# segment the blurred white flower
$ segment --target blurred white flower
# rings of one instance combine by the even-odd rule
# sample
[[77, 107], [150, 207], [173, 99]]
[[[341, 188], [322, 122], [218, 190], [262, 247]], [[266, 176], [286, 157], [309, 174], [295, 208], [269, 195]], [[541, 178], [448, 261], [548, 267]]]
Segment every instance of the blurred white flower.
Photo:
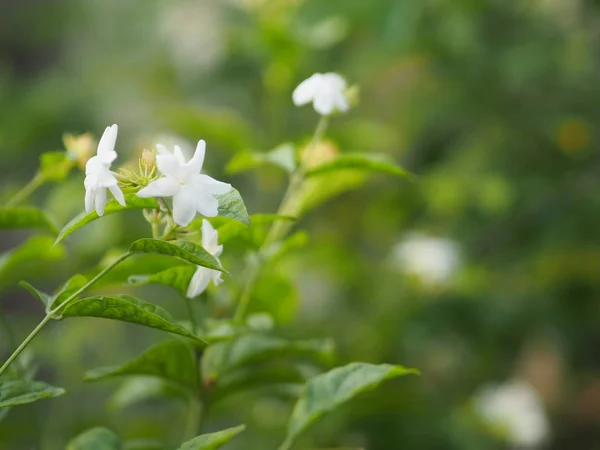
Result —
[[[222, 283], [221, 272], [201, 266], [198, 266], [189, 284], [186, 297], [193, 298], [201, 294], [207, 288], [210, 281], [216, 286]], [[218, 259], [222, 252], [223, 246], [218, 244], [218, 233], [206, 219], [203, 219], [202, 224], [202, 247], [213, 256]]]
[[214, 195], [225, 194], [231, 189], [231, 185], [216, 180], [205, 174], [200, 174], [204, 160], [206, 144], [204, 140], [199, 140], [194, 155], [190, 161], [186, 163], [181, 148], [176, 145], [172, 154], [162, 144], [157, 145], [158, 154], [156, 158], [156, 164], [163, 176], [139, 191], [137, 195], [142, 198], [155, 197], [173, 197], [173, 219], [178, 225], [187, 226], [194, 218], [197, 212], [207, 217], [215, 217], [218, 213], [218, 201]]
[[485, 387], [476, 397], [475, 406], [482, 418], [492, 426], [498, 427], [505, 433], [505, 437], [509, 443], [517, 447], [530, 449], [539, 447], [549, 437], [550, 429], [548, 421], [540, 399], [537, 393], [527, 382], [519, 380], [513, 380], [502, 385]]
[[430, 237], [419, 233], [415, 233], [410, 235], [403, 241], [397, 244], [392, 251], [392, 257], [395, 263], [398, 264], [401, 270], [407, 273], [418, 276], [424, 283], [432, 285], [447, 282], [460, 264], [460, 257], [458, 248], [455, 242], [450, 239]]
[[293, 92], [293, 101], [296, 106], [301, 106], [312, 102], [315, 110], [322, 115], [329, 115], [336, 111], [345, 112], [350, 108], [348, 100], [345, 95], [345, 90], [347, 86], [346, 82], [340, 75], [333, 73], [315, 73], [309, 78], [300, 83]]
[[118, 131], [118, 126], [115, 124], [106, 129], [99, 142], [97, 150], [97, 155], [89, 159], [86, 164], [86, 177], [84, 181], [84, 186], [86, 190], [85, 199], [85, 208], [88, 213], [95, 209], [98, 215], [103, 216], [107, 198], [106, 190], [109, 189], [117, 201], [123, 206], [125, 206], [125, 201], [123, 193], [119, 187], [113, 172], [109, 170], [112, 163], [116, 158], [117, 154], [114, 149]]

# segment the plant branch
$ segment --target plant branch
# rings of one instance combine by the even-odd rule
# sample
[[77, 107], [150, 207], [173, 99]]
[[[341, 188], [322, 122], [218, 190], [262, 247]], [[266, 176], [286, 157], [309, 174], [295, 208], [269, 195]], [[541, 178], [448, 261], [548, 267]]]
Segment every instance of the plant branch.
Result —
[[12, 207], [17, 206], [22, 203], [45, 182], [45, 178], [38, 172], [29, 182], [14, 195], [10, 199], [5, 205]]

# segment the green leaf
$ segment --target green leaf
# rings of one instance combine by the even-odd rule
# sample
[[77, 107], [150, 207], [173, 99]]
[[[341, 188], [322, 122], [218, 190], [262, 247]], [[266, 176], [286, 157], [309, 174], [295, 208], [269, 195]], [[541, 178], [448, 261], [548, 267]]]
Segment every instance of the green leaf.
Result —
[[124, 443], [123, 450], [164, 450], [168, 447], [162, 441], [153, 439], [132, 439], [134, 440], [129, 440]]
[[280, 449], [289, 449], [297, 437], [311, 425], [327, 413], [332, 411], [360, 394], [374, 389], [386, 380], [410, 374], [418, 374], [417, 370], [386, 364], [376, 365], [365, 363], [352, 363], [345, 366], [336, 368], [325, 373], [316, 376], [309, 380], [295, 406], [288, 424], [286, 440]]
[[57, 290], [52, 297], [51, 307], [55, 307], [59, 305], [68, 299], [74, 294], [82, 288], [88, 283], [88, 279], [84, 275], [76, 274], [70, 278], [60, 287]]
[[190, 338], [200, 342], [204, 341], [173, 321], [173, 320], [166, 310], [153, 304], [145, 302], [134, 297], [126, 295], [118, 296], [100, 296], [84, 298], [73, 302], [62, 311], [62, 317], [95, 317], [123, 321], [161, 330]]
[[276, 272], [273, 268], [275, 266], [270, 266], [271, 270], [262, 272], [257, 281], [252, 295], [248, 313], [256, 313], [258, 312], [267, 313], [272, 316], [276, 323], [280, 324], [289, 322], [293, 317], [298, 307], [299, 301], [299, 296], [296, 287], [292, 282], [287, 275]]
[[32, 207], [0, 207], [0, 230], [5, 229], [14, 229], [37, 228], [46, 229], [55, 234], [57, 234], [58, 230], [56, 226], [46, 213], [39, 209]]
[[46, 309], [49, 308], [53, 300], [52, 296], [41, 291], [36, 288], [30, 284], [24, 281], [19, 281], [19, 285], [30, 292], [33, 296], [37, 298], [42, 302]]
[[150, 376], [129, 376], [114, 393], [109, 401], [110, 407], [115, 410], [119, 410], [143, 401], [149, 399], [169, 397], [188, 403], [189, 399], [189, 390], [180, 386], [156, 377]]
[[414, 175], [397, 165], [387, 155], [377, 154], [364, 154], [356, 153], [354, 154], [343, 154], [339, 156], [331, 161], [321, 164], [307, 171], [305, 175], [308, 177], [337, 171], [343, 169], [352, 169], [383, 173], [406, 178], [412, 178]]
[[0, 380], [0, 408], [31, 403], [42, 399], [58, 397], [66, 392], [64, 389], [52, 386], [46, 383], [38, 381], [31, 381], [4, 375]]
[[147, 350], [135, 359], [123, 365], [119, 366], [102, 367], [87, 372], [83, 378], [87, 381], [93, 381], [115, 376], [124, 375], [152, 375], [187, 387], [193, 389], [197, 386], [198, 381], [195, 366], [190, 348], [180, 341], [173, 340], [161, 343], [154, 346]]
[[239, 434], [245, 430], [246, 426], [244, 424], [236, 427], [213, 433], [205, 434], [196, 437], [191, 440], [186, 442], [180, 446], [177, 450], [215, 450], [222, 447]]
[[175, 241], [166, 241], [148, 238], [144, 238], [133, 242], [128, 250], [132, 253], [152, 253], [166, 255], [178, 258], [196, 265], [205, 267], [227, 273], [221, 266], [218, 260], [215, 258], [202, 247], [190, 241], [181, 240]]
[[219, 216], [228, 217], [246, 224], [250, 226], [250, 220], [243, 200], [239, 192], [232, 187], [231, 190], [225, 194], [215, 196], [219, 203], [218, 212]]
[[167, 269], [158, 273], [151, 275], [133, 275], [129, 277], [128, 282], [130, 285], [137, 286], [149, 284], [159, 284], [172, 287], [178, 291], [183, 297], [187, 297], [187, 292], [191, 279], [196, 271], [196, 267], [188, 265], [182, 265]]
[[238, 153], [231, 159], [226, 168], [227, 172], [233, 174], [242, 172], [270, 164], [277, 166], [285, 170], [286, 172], [291, 173], [296, 169], [296, 163], [295, 150], [293, 144], [289, 143], [285, 143], [266, 153], [242, 152]]
[[[272, 214], [257, 214], [250, 216], [251, 224], [251, 228], [246, 224], [233, 220], [225, 219], [221, 218], [211, 219], [211, 223], [218, 232], [218, 236], [219, 244], [224, 244], [231, 240], [239, 237], [243, 237], [258, 247], [262, 243], [266, 234], [265, 226], [277, 221], [294, 221], [295, 217]], [[196, 226], [200, 229], [200, 223]]]
[[119, 437], [112, 431], [103, 427], [96, 427], [85, 431], [70, 441], [67, 445], [66, 450], [123, 450], [123, 445]]
[[67, 178], [68, 175], [75, 163], [73, 160], [69, 159], [66, 152], [45, 152], [40, 157], [40, 167], [39, 174], [44, 180], [51, 181], [61, 181]]
[[[104, 215], [105, 216], [127, 210], [146, 209], [159, 209], [158, 202], [153, 198], [140, 198], [135, 193], [125, 194], [126, 206], [122, 206], [114, 199], [110, 200], [106, 205]], [[84, 212], [77, 216], [64, 226], [60, 232], [55, 242], [58, 243], [62, 241], [68, 236], [80, 228], [93, 221], [99, 218], [96, 212], [92, 211], [91, 213]]]
[[222, 374], [248, 364], [265, 361], [271, 361], [277, 358], [304, 358], [327, 365], [331, 363], [333, 359], [334, 346], [332, 340], [313, 340], [291, 341], [278, 337], [260, 334], [248, 334], [233, 340], [212, 344], [206, 349], [202, 360], [202, 372], [204, 377], [209, 377], [213, 380], [217, 379]]
[[357, 189], [365, 184], [368, 179], [368, 175], [365, 171], [353, 169], [339, 169], [337, 171], [319, 175], [314, 174], [304, 182], [299, 197], [299, 202], [300, 208], [298, 216], [300, 216], [331, 199], [346, 192]]

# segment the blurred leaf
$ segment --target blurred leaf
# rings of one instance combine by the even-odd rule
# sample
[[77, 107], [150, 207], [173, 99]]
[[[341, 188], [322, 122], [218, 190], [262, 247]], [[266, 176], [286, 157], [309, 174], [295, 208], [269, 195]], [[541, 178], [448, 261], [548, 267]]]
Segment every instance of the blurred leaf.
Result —
[[70, 171], [74, 165], [74, 161], [68, 158], [66, 152], [45, 152], [40, 157], [40, 167], [39, 174], [44, 180], [51, 181], [61, 181], [67, 178]]
[[4, 375], [0, 380], [0, 408], [31, 403], [43, 399], [56, 397], [65, 394], [65, 390], [61, 388], [55, 387], [43, 382], [37, 381], [31, 381], [17, 378], [13, 376]]
[[21, 278], [25, 275], [30, 276], [44, 270], [47, 270], [47, 263], [61, 259], [65, 253], [63, 248], [59, 246], [53, 246], [54, 239], [50, 237], [36, 236], [29, 239], [18, 247], [0, 255], [0, 288], [7, 285]]
[[19, 285], [30, 292], [35, 297], [39, 299], [43, 304], [46, 309], [50, 309], [49, 308], [53, 300], [52, 296], [41, 291], [36, 288], [30, 284], [24, 281], [19, 281]]
[[66, 450], [122, 450], [123, 446], [119, 437], [112, 431], [103, 427], [96, 427], [85, 431], [70, 441], [67, 445]]
[[123, 450], [164, 450], [168, 447], [162, 441], [153, 439], [135, 439], [126, 441], [123, 446]]
[[231, 190], [225, 194], [217, 195], [215, 197], [219, 201], [218, 211], [218, 215], [231, 218], [246, 224], [250, 226], [250, 220], [243, 200], [239, 192], [235, 188], [231, 188]]
[[200, 435], [193, 439], [182, 444], [177, 450], [215, 450], [222, 447], [239, 434], [245, 430], [246, 426], [244, 424], [236, 427], [223, 430], [218, 432]]
[[223, 221], [223, 219], [215, 220], [211, 220], [211, 224], [217, 229], [219, 237], [219, 243], [223, 244], [235, 238], [242, 237], [250, 241], [257, 246], [261, 245], [266, 233], [265, 226], [280, 220], [287, 221], [294, 221], [295, 217], [272, 214], [255, 214], [250, 216], [251, 226], [232, 220]]
[[167, 269], [158, 273], [151, 275], [133, 275], [129, 277], [128, 282], [130, 285], [137, 286], [149, 284], [160, 284], [172, 287], [178, 291], [183, 297], [187, 297], [187, 292], [191, 279], [196, 271], [196, 266], [182, 265]]
[[138, 240], [131, 244], [129, 251], [133, 253], [156, 253], [175, 257], [189, 262], [196, 265], [205, 267], [227, 273], [220, 265], [219, 261], [209, 253], [201, 246], [189, 241], [181, 240], [170, 242], [156, 239], [146, 238]]
[[[140, 198], [135, 193], [125, 194], [126, 206], [122, 206], [114, 199], [107, 202], [104, 214], [102, 217], [123, 211], [139, 209], [159, 209], [158, 202], [153, 198]], [[56, 240], [56, 244], [60, 242], [75, 231], [100, 217], [93, 211], [89, 213], [84, 212], [77, 216], [64, 226], [60, 232]]]
[[306, 247], [308, 245], [310, 237], [307, 231], [301, 230], [296, 232], [284, 240], [273, 245], [269, 250], [269, 263], [275, 262], [280, 258], [284, 256], [289, 252], [295, 250]]
[[311, 169], [307, 170], [305, 175], [308, 177], [337, 171], [343, 169], [354, 169], [372, 172], [379, 172], [406, 178], [412, 178], [414, 175], [397, 165], [387, 155], [375, 154], [363, 154], [357, 153], [355, 154], [343, 154], [338, 156], [333, 160], [319, 165]]
[[298, 293], [295, 286], [287, 275], [280, 274], [273, 271], [263, 271], [256, 282], [248, 312], [253, 313], [263, 312], [272, 316], [276, 323], [280, 324], [290, 321], [294, 314], [298, 306]]
[[126, 295], [118, 296], [102, 296], [83, 298], [72, 303], [62, 311], [62, 317], [94, 317], [117, 320], [141, 325], [169, 332], [190, 338], [200, 342], [205, 342], [187, 330], [174, 322], [170, 315], [162, 308], [153, 304], [145, 302], [134, 297]]
[[301, 191], [299, 203], [299, 215], [302, 215], [316, 207], [337, 196], [348, 191], [356, 189], [362, 186], [368, 180], [368, 175], [365, 171], [354, 169], [341, 169], [319, 175], [314, 174], [308, 179], [304, 183]]
[[149, 376], [129, 376], [114, 393], [109, 402], [111, 408], [119, 410], [148, 399], [157, 398], [169, 397], [188, 402], [189, 392], [188, 390], [165, 380]]
[[198, 383], [195, 364], [192, 358], [192, 354], [190, 348], [180, 341], [173, 340], [161, 343], [154, 346], [147, 350], [135, 359], [121, 366], [113, 366], [97, 368], [87, 372], [83, 378], [87, 381], [94, 381], [110, 377], [122, 375], [149, 375], [156, 376], [175, 383], [194, 389]]
[[293, 144], [289, 143], [285, 143], [266, 153], [241, 152], [237, 154], [231, 159], [226, 168], [227, 172], [233, 174], [242, 172], [270, 164], [277, 166], [285, 170], [286, 172], [291, 173], [296, 169], [296, 163], [295, 150]]
[[43, 228], [48, 230], [55, 234], [58, 234], [58, 229], [51, 219], [42, 210], [32, 207], [0, 207], [0, 230], [5, 229]]
[[376, 365], [365, 363], [352, 363], [343, 367], [339, 367], [314, 377], [308, 381], [293, 410], [288, 426], [286, 439], [280, 449], [289, 449], [297, 437], [311, 425], [324, 415], [352, 399], [360, 394], [374, 389], [386, 380], [409, 374], [418, 374], [417, 370], [386, 364]]

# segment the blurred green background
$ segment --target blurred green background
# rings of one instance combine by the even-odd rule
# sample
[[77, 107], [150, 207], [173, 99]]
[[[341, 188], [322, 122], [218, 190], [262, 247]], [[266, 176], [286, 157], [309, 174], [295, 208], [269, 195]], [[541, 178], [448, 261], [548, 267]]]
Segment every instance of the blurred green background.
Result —
[[[377, 450], [511, 448], [474, 418], [473, 397], [484, 385], [523, 378], [537, 390], [551, 425], [545, 449], [600, 449], [600, 165], [596, 137], [600, 98], [600, 4], [592, 0], [142, 0], [132, 1], [0, 0], [0, 187], [6, 199], [35, 173], [41, 152], [62, 149], [62, 133], [91, 131], [97, 136], [111, 123], [119, 124], [118, 163], [124, 163], [155, 143], [208, 141], [206, 170], [218, 179], [230, 182], [241, 192], [250, 213], [274, 213], [285, 188], [285, 176], [273, 168], [236, 176], [225, 173], [226, 162], [240, 150], [267, 151], [284, 142], [306, 143], [319, 119], [311, 107], [294, 108], [290, 97], [295, 86], [314, 72], [336, 71], [360, 87], [360, 105], [331, 123], [328, 146], [340, 152], [384, 152], [420, 177], [414, 183], [378, 176], [309, 212], [295, 227], [309, 232], [310, 242], [277, 262], [276, 273], [262, 284], [260, 307], [273, 312], [285, 335], [304, 338], [332, 336], [338, 344], [339, 364], [354, 360], [419, 367], [423, 375], [391, 382], [326, 419], [310, 432], [312, 447], [350, 447]], [[89, 426], [107, 425], [125, 437], [157, 437], [180, 442], [185, 410], [177, 403], [159, 399], [117, 411], [108, 400], [120, 382], [82, 383], [85, 369], [124, 362], [164, 336], [156, 332], [101, 320], [85, 319], [53, 324], [32, 346], [41, 378], [68, 389], [70, 395], [14, 409], [0, 425], [0, 449], [62, 449], [69, 438]], [[112, 246], [123, 246], [149, 232], [140, 215], [128, 213], [103, 219], [72, 236], [64, 254], [39, 255], [52, 261], [0, 278], [1, 303], [20, 340], [42, 317], [41, 306], [15, 285], [22, 278], [50, 290], [71, 274], [92, 269]], [[249, 431], [228, 449], [268, 449], [281, 441], [291, 402], [268, 390], [234, 397], [211, 414], [207, 431], [248, 422]], [[62, 225], [83, 209], [83, 175], [79, 173], [64, 184], [44, 186], [31, 201], [48, 209]], [[183, 306], [165, 290], [149, 289], [140, 293], [183, 313]], [[25, 240], [27, 232], [1, 233], [0, 250], [5, 251]], [[243, 251], [224, 252], [224, 264], [239, 275]], [[11, 349], [2, 335], [0, 355], [6, 357]]]

